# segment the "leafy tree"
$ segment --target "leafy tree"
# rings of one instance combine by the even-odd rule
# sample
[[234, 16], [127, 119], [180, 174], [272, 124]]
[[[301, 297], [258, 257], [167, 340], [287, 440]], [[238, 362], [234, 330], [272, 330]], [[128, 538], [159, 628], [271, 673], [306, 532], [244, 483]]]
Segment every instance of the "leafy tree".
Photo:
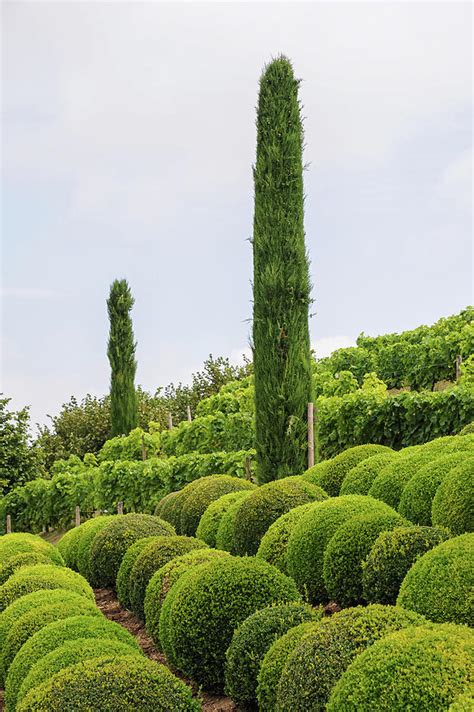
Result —
[[29, 412], [27, 407], [15, 412], [8, 409], [9, 398], [0, 398], [0, 492], [6, 492], [16, 486], [22, 485], [31, 480], [45, 474], [38, 449], [31, 446], [29, 440]]
[[257, 123], [257, 152], [254, 180], [255, 188], [253, 245], [254, 275], [253, 341], [255, 385], [257, 469], [259, 481], [264, 482], [290, 475], [300, 474], [306, 467], [306, 404], [312, 400], [312, 384], [308, 318], [311, 287], [304, 235], [303, 186], [302, 163], [303, 133], [298, 94], [299, 81], [295, 79], [291, 64], [283, 55], [266, 66], [260, 81]]
[[111, 286], [109, 298], [107, 303], [110, 326], [108, 346], [108, 356], [111, 368], [110, 404], [111, 424], [111, 436], [126, 435], [138, 425], [137, 400], [134, 383], [136, 368], [135, 352], [136, 346], [134, 339], [132, 323], [130, 315], [134, 302], [130, 289], [126, 280], [115, 280]]

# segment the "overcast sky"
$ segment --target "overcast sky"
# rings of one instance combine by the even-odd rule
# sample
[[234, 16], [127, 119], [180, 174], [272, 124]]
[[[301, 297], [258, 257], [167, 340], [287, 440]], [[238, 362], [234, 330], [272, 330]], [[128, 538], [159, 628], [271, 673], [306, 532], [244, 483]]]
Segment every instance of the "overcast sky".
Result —
[[275, 3], [4, 2], [3, 7], [2, 308], [2, 388], [18, 407], [30, 403], [33, 422], [42, 422], [72, 395], [103, 394], [108, 390], [106, 297], [113, 278], [127, 277], [136, 300], [133, 312], [138, 361], [137, 382], [151, 390], [170, 381], [187, 381], [209, 353], [237, 358], [247, 349], [251, 314], [252, 165], [255, 155], [255, 110], [260, 72], [266, 62], [283, 51], [292, 61], [301, 85], [306, 137], [306, 229], [315, 303], [311, 323], [312, 342], [320, 356], [353, 342], [359, 333], [377, 334], [408, 329], [456, 312], [472, 301], [472, 257], [471, 172], [472, 104], [471, 71], [472, 31], [470, 3]]

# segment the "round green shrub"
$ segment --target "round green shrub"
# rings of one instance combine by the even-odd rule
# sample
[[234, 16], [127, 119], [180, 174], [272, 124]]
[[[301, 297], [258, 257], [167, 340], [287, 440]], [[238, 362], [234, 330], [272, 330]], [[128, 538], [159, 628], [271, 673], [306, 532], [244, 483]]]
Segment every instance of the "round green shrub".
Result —
[[4, 564], [0, 565], [0, 585], [6, 582], [10, 576], [23, 566], [29, 566], [37, 564], [50, 564], [52, 563], [50, 558], [44, 554], [36, 552], [24, 552], [11, 557], [6, 560]]
[[169, 499], [172, 500], [165, 505], [166, 520], [175, 528], [176, 533], [180, 534], [180, 524], [181, 510], [187, 496], [186, 488], [184, 488], [174, 493], [175, 496]]
[[474, 587], [474, 534], [468, 533], [443, 542], [420, 557], [409, 571], [403, 580], [397, 600], [397, 604], [407, 609], [416, 611], [435, 622], [452, 622], [474, 626], [474, 600], [472, 592]]
[[84, 578], [70, 569], [52, 564], [39, 564], [31, 566], [25, 566], [18, 570], [0, 587], [0, 612], [18, 598], [39, 589], [53, 589], [60, 588], [72, 590], [94, 601], [94, 595], [90, 586]]
[[453, 453], [438, 457], [420, 468], [403, 489], [398, 507], [398, 511], [413, 523], [425, 526], [431, 526], [431, 512], [433, 499], [440, 484], [453, 468], [465, 461], [466, 453]]
[[367, 495], [373, 482], [385, 466], [397, 458], [398, 454], [394, 452], [384, 453], [377, 455], [373, 455], [359, 463], [349, 471], [345, 476], [340, 489], [340, 495], [353, 494]]
[[183, 535], [190, 536], [195, 536], [200, 520], [210, 503], [218, 499], [222, 496], [236, 491], [251, 490], [257, 488], [254, 484], [244, 479], [225, 475], [215, 475], [213, 476], [203, 477], [196, 481], [196, 485], [192, 492], [192, 496], [187, 496], [181, 509], [180, 522], [180, 531]]
[[338, 496], [340, 491], [341, 486], [345, 477], [350, 470], [361, 462], [373, 456], [383, 454], [389, 454], [394, 452], [389, 447], [381, 445], [370, 444], [356, 446], [348, 449], [340, 453], [329, 461], [327, 467], [322, 470], [319, 480], [320, 486], [332, 497]]
[[373, 605], [373, 606], [346, 609], [320, 621], [305, 635], [289, 657], [281, 675], [277, 690], [277, 712], [287, 712], [324, 711], [333, 687], [347, 668], [360, 653], [376, 641], [390, 633], [406, 627], [425, 623], [423, 617], [397, 607]]
[[102, 616], [90, 616], [80, 615], [53, 622], [33, 635], [22, 647], [15, 657], [10, 667], [5, 687], [5, 702], [8, 710], [15, 710], [17, 697], [22, 684], [32, 667], [49, 653], [62, 645], [67, 641], [88, 638], [113, 638], [126, 643], [138, 650], [139, 646], [134, 637], [122, 626], [106, 619]]
[[192, 550], [208, 548], [207, 544], [193, 537], [179, 536], [161, 536], [148, 543], [139, 554], [132, 566], [129, 584], [129, 594], [131, 609], [140, 619], [144, 620], [144, 603], [147, 585], [155, 572], [174, 558], [182, 555]]
[[207, 543], [211, 547], [215, 547], [218, 528], [224, 514], [234, 502], [238, 501], [242, 490], [223, 495], [209, 504], [201, 518], [196, 532], [196, 536]]
[[163, 497], [160, 500], [157, 504], [154, 511], [154, 515], [159, 517], [170, 523], [172, 523], [169, 518], [169, 514], [172, 504], [181, 491], [174, 491], [167, 494]]
[[335, 601], [342, 607], [352, 606], [363, 602], [363, 585], [362, 581], [363, 563], [369, 554], [373, 544], [381, 532], [390, 530], [407, 522], [393, 510], [392, 514], [387, 513], [359, 515], [348, 520], [341, 525], [329, 541], [325, 550], [324, 557], [323, 573], [325, 585], [330, 599]]
[[288, 574], [286, 557], [289, 538], [291, 533], [303, 514], [313, 506], [312, 502], [294, 508], [281, 516], [272, 524], [262, 537], [256, 556], [275, 566], [284, 573]]
[[171, 673], [165, 666], [150, 660], [131, 655], [116, 657], [111, 655], [81, 662], [62, 670], [37, 688], [31, 690], [17, 707], [18, 712], [63, 712], [70, 709], [79, 712], [98, 710], [102, 712], [115, 712], [119, 709], [125, 712], [171, 712], [198, 712], [202, 709], [200, 703], [193, 699], [191, 689]]
[[232, 554], [236, 553], [234, 545], [234, 534], [235, 522], [240, 506], [245, 499], [249, 497], [252, 493], [251, 491], [241, 491], [235, 493], [235, 500], [226, 510], [222, 516], [216, 534], [216, 548], [227, 551]]
[[459, 432], [458, 435], [462, 436], [467, 435], [474, 434], [474, 422], [471, 422], [463, 427]]
[[322, 615], [322, 610], [317, 610], [304, 603], [296, 601], [290, 603], [274, 605], [258, 610], [246, 619], [234, 633], [229, 647], [226, 652], [225, 673], [225, 692], [239, 706], [254, 706], [256, 702], [257, 679], [264, 656], [275, 640], [282, 636], [290, 629], [301, 623], [318, 620]]
[[173, 586], [164, 602], [160, 618], [160, 638], [166, 655], [171, 664], [206, 688], [221, 689], [224, 682], [225, 653], [232, 639], [234, 631], [246, 618], [257, 610], [273, 603], [300, 600], [295, 582], [265, 562], [250, 558], [225, 557], [196, 567], [184, 574]]
[[455, 698], [471, 689], [474, 672], [474, 632], [463, 626], [448, 625], [422, 626], [399, 631], [379, 640], [358, 656], [344, 673], [332, 692], [327, 708], [328, 712], [339, 712], [343, 710], [377, 710], [381, 712], [404, 712], [409, 709], [421, 712], [432, 712], [436, 710], [446, 710]]
[[159, 625], [162, 606], [165, 599], [170, 590], [183, 574], [199, 564], [206, 563], [214, 559], [229, 556], [228, 552], [215, 549], [196, 549], [174, 558], [154, 573], [150, 580], [146, 589], [144, 607], [145, 620], [147, 631], [157, 647], [161, 649], [159, 634]]
[[64, 560], [57, 548], [52, 545], [38, 536], [27, 533], [11, 533], [0, 537], [0, 564], [5, 564], [7, 560], [19, 554], [36, 552], [34, 553], [42, 554], [48, 557], [52, 563], [59, 565], [64, 565]]
[[143, 652], [132, 647], [128, 644], [112, 638], [82, 638], [75, 640], [70, 640], [49, 653], [31, 668], [19, 691], [17, 701], [18, 705], [30, 690], [35, 688], [49, 680], [57, 673], [66, 668], [83, 661], [105, 656], [111, 656], [115, 657], [127, 655], [143, 656]]
[[266, 653], [263, 659], [258, 676], [257, 694], [258, 706], [259, 712], [275, 712], [277, 708], [277, 691], [278, 685], [282, 672], [289, 657], [294, 650], [305, 635], [313, 629], [315, 622], [307, 622], [294, 627], [274, 642]]
[[268, 529], [270, 525], [286, 512], [299, 505], [314, 501], [320, 501], [327, 498], [327, 494], [319, 487], [308, 482], [300, 476], [295, 476], [273, 481], [259, 487], [241, 502], [235, 517], [233, 540], [233, 550], [240, 555], [253, 555], [257, 552], [262, 537]]
[[432, 506], [432, 525], [446, 527], [454, 536], [474, 531], [474, 457], [451, 470], [441, 483], [434, 498]]
[[81, 536], [81, 531], [80, 527], [74, 527], [65, 532], [61, 537], [56, 546], [58, 551], [62, 556], [67, 567], [76, 570], [76, 546], [78, 543]]
[[465, 694], [463, 694], [455, 698], [454, 702], [449, 706], [448, 712], [471, 712], [474, 708], [474, 696], [468, 692]]
[[395, 604], [402, 582], [409, 570], [418, 558], [447, 538], [447, 534], [442, 530], [430, 527], [414, 526], [404, 526], [381, 532], [375, 541], [362, 567], [363, 598], [370, 603]]
[[97, 533], [107, 526], [113, 520], [115, 515], [108, 515], [95, 517], [83, 523], [79, 528], [81, 530], [80, 535], [75, 545], [75, 562], [77, 570], [90, 582], [92, 586], [96, 586], [96, 582], [92, 579], [91, 572], [91, 549], [93, 541]]
[[116, 584], [117, 598], [123, 607], [131, 610], [130, 593], [130, 577], [133, 565], [140, 554], [147, 545], [158, 537], [153, 536], [140, 538], [128, 548], [124, 555], [117, 575]]
[[107, 526], [97, 533], [93, 540], [90, 556], [90, 565], [91, 575], [97, 586], [115, 588], [117, 575], [124, 555], [129, 547], [138, 539], [148, 536], [155, 536], [171, 535], [175, 533], [173, 527], [168, 523], [155, 516], [143, 514], [130, 513], [124, 515], [116, 516]]
[[349, 519], [360, 514], [393, 514], [393, 510], [387, 505], [368, 496], [356, 495], [345, 495], [314, 504], [301, 518], [291, 533], [288, 543], [287, 552], [287, 565], [289, 574], [296, 582], [299, 588], [311, 602], [322, 602], [327, 600], [327, 593], [324, 582], [323, 574], [324, 554], [327, 544], [340, 525]]
[[77, 601], [64, 601], [53, 603], [46, 603], [32, 610], [24, 612], [12, 625], [5, 640], [1, 654], [2, 668], [6, 675], [14, 658], [22, 646], [30, 637], [53, 621], [79, 615], [103, 615], [93, 602], [77, 594]]
[[316, 464], [304, 472], [303, 475], [304, 479], [318, 486], [321, 486], [321, 478], [323, 473], [327, 468], [331, 460], [325, 460]]

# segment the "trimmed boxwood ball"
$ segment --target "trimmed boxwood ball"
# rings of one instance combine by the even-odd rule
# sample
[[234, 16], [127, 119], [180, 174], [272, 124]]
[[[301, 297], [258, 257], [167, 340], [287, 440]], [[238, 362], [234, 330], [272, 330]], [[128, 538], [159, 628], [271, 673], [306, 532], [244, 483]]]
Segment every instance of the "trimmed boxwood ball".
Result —
[[174, 493], [176, 495], [172, 498], [170, 498], [172, 502], [168, 502], [165, 508], [166, 517], [165, 520], [169, 522], [175, 529], [176, 533], [180, 534], [180, 524], [181, 510], [187, 497], [187, 493], [184, 488]]
[[124, 555], [129, 547], [138, 539], [148, 536], [174, 535], [174, 528], [167, 522], [151, 515], [131, 513], [117, 516], [104, 528], [95, 535], [91, 549], [91, 575], [97, 586], [115, 588], [117, 575]]
[[163, 536], [149, 542], [139, 554], [132, 567], [130, 575], [129, 590], [131, 609], [140, 619], [144, 620], [144, 603], [147, 585], [155, 572], [171, 560], [192, 550], [208, 548], [207, 544], [196, 538], [183, 536]]
[[299, 505], [314, 501], [320, 501], [327, 498], [327, 494], [319, 487], [310, 483], [300, 476], [295, 476], [273, 481], [259, 487], [247, 498], [242, 502], [236, 514], [234, 526], [233, 548], [238, 555], [255, 555], [258, 549], [261, 539], [271, 524], [277, 520], [282, 514]]
[[179, 490], [170, 492], [162, 497], [157, 504], [154, 511], [154, 515], [159, 517], [165, 520], [165, 521], [169, 521], [168, 517], [168, 513], [172, 503], [177, 495], [179, 494]]
[[448, 712], [471, 712], [474, 708], [474, 696], [468, 692], [459, 696], [458, 696], [450, 706]]
[[316, 485], [321, 486], [320, 481], [323, 473], [327, 468], [331, 460], [326, 460], [318, 463], [313, 466], [304, 472], [302, 476], [308, 481]]
[[76, 570], [76, 546], [80, 540], [81, 534], [80, 526], [78, 527], [74, 527], [64, 533], [56, 545], [58, 551], [63, 558], [66, 566], [72, 569]]
[[225, 692], [236, 703], [241, 706], [254, 706], [256, 702], [257, 679], [261, 664], [265, 654], [274, 642], [291, 628], [305, 622], [318, 620], [322, 615], [322, 610], [313, 609], [308, 605], [301, 602], [292, 602], [285, 604], [273, 605], [257, 611], [246, 619], [234, 633], [231, 643], [226, 653], [225, 674]]
[[139, 539], [128, 548], [123, 557], [116, 579], [116, 585], [117, 597], [122, 606], [131, 610], [130, 593], [130, 577], [133, 565], [138, 557], [145, 547], [157, 537], [152, 536]]
[[287, 552], [287, 565], [289, 574], [296, 582], [299, 588], [311, 602], [325, 602], [328, 598], [323, 576], [324, 553], [328, 543], [340, 525], [349, 519], [360, 514], [369, 514], [376, 513], [393, 515], [393, 510], [384, 503], [367, 496], [355, 495], [345, 495], [314, 504], [301, 518], [291, 533], [288, 543]]
[[64, 565], [64, 560], [57, 548], [44, 540], [38, 536], [27, 533], [11, 533], [0, 537], [0, 564], [5, 564], [11, 557], [24, 553], [36, 553], [45, 555], [54, 563], [58, 565]]
[[408, 609], [416, 611], [435, 622], [443, 622], [447, 621], [474, 626], [474, 600], [472, 594], [474, 583], [474, 533], [468, 533], [443, 542], [420, 557], [408, 572], [402, 583], [396, 604]]
[[253, 493], [250, 491], [235, 492], [235, 500], [225, 511], [222, 516], [216, 534], [216, 548], [227, 551], [232, 554], [236, 553], [234, 543], [234, 539], [235, 521], [240, 507], [244, 500], [248, 498]]
[[454, 536], [474, 531], [474, 458], [470, 458], [450, 471], [448, 475], [444, 478], [437, 491], [432, 504], [432, 525], [446, 527]]
[[341, 486], [346, 475], [351, 469], [361, 462], [373, 456], [381, 454], [393, 453], [390, 447], [374, 444], [357, 445], [340, 453], [329, 461], [327, 466], [322, 471], [319, 480], [319, 484], [329, 495], [334, 497], [339, 495]]
[[342, 524], [331, 538], [325, 550], [323, 572], [325, 585], [330, 599], [335, 601], [342, 607], [352, 606], [363, 602], [363, 585], [362, 580], [363, 564], [380, 532], [408, 523], [393, 510], [393, 514], [372, 514], [355, 516]]
[[424, 624], [424, 617], [396, 607], [375, 605], [346, 609], [318, 622], [308, 634], [304, 636], [289, 657], [281, 674], [277, 690], [277, 712], [300, 712], [325, 710], [332, 689], [346, 669], [358, 655], [376, 641], [390, 633], [410, 626]]
[[279, 517], [269, 528], [262, 538], [256, 556], [275, 566], [284, 573], [288, 574], [286, 558], [288, 542], [291, 533], [303, 514], [311, 507], [313, 506], [313, 502], [293, 508], [285, 514]]
[[62, 588], [74, 591], [94, 601], [94, 594], [88, 582], [81, 576], [70, 569], [52, 564], [39, 564], [31, 566], [25, 566], [15, 572], [0, 588], [0, 611], [2, 611], [15, 600], [24, 595], [40, 589], [53, 589]]
[[196, 536], [207, 543], [211, 547], [215, 547], [218, 528], [223, 516], [233, 503], [238, 501], [242, 490], [226, 494], [211, 502], [203, 514], [201, 518], [196, 532]]
[[339, 495], [354, 494], [367, 495], [373, 482], [380, 473], [383, 467], [394, 460], [399, 454], [395, 452], [390, 452], [377, 455], [373, 455], [359, 463], [349, 471], [345, 476], [340, 489]]
[[474, 434], [474, 422], [471, 422], [463, 427], [459, 432], [458, 435], [462, 436], [467, 435]]
[[128, 644], [112, 638], [91, 639], [81, 638], [77, 640], [70, 640], [49, 653], [31, 668], [19, 691], [17, 701], [18, 705], [29, 691], [37, 687], [50, 679], [64, 668], [74, 665], [85, 660], [106, 656], [111, 656], [115, 657], [129, 655], [143, 656], [143, 652], [132, 647]]
[[447, 538], [447, 533], [437, 528], [417, 526], [404, 526], [381, 532], [375, 541], [362, 567], [363, 598], [370, 603], [395, 604], [402, 582], [411, 567], [418, 558]]
[[4, 564], [0, 565], [0, 585], [6, 582], [10, 576], [23, 566], [28, 566], [38, 564], [50, 564], [52, 563], [50, 558], [44, 554], [36, 552], [24, 552], [8, 558]]
[[258, 706], [259, 712], [275, 712], [277, 701], [276, 697], [278, 684], [285, 665], [290, 655], [297, 646], [304, 636], [312, 630], [315, 624], [314, 622], [307, 622], [294, 627], [274, 642], [266, 653], [263, 659], [258, 676], [257, 694]]
[[436, 710], [445, 710], [456, 697], [470, 690], [474, 673], [474, 632], [464, 626], [446, 625], [424, 626], [398, 631], [376, 642], [355, 659], [342, 676], [332, 693], [327, 708], [328, 712], [339, 712], [343, 710], [376, 710], [382, 712], [404, 712], [411, 709], [420, 712], [432, 712]]
[[67, 641], [88, 638], [112, 638], [124, 642], [138, 650], [139, 646], [135, 639], [124, 627], [101, 616], [92, 616], [80, 615], [53, 622], [33, 635], [22, 647], [11, 664], [5, 687], [5, 702], [8, 710], [15, 710], [17, 697], [22, 684], [32, 667], [49, 653], [62, 645]]
[[150, 660], [131, 655], [117, 657], [113, 655], [84, 661], [62, 670], [37, 688], [30, 690], [17, 708], [17, 712], [63, 712], [69, 710], [84, 712], [95, 710], [102, 712], [134, 712], [138, 711], [147, 712], [198, 712], [202, 709], [200, 703], [193, 699], [191, 689], [171, 673], [165, 666]]
[[91, 549], [93, 541], [97, 533], [107, 526], [117, 515], [107, 515], [95, 517], [81, 524], [79, 528], [81, 531], [80, 535], [74, 546], [75, 556], [75, 562], [77, 570], [90, 582], [92, 586], [97, 586], [91, 575]]
[[236, 491], [256, 489], [256, 485], [244, 479], [227, 475], [213, 475], [215, 476], [203, 477], [196, 481], [196, 485], [193, 491], [192, 496], [188, 496], [185, 500], [181, 510], [180, 521], [180, 533], [187, 536], [195, 536], [200, 520], [210, 503], [218, 499], [223, 495]]
[[294, 601], [300, 598], [294, 581], [267, 563], [251, 558], [226, 557], [199, 566], [183, 575], [172, 588], [164, 602], [160, 619], [160, 637], [167, 657], [171, 664], [198, 683], [209, 689], [222, 689], [224, 678], [225, 653], [230, 644], [234, 631], [246, 618], [257, 610], [273, 603]]
[[147, 631], [157, 647], [161, 649], [159, 634], [159, 628], [160, 616], [163, 603], [170, 590], [183, 574], [199, 564], [206, 563], [214, 559], [229, 556], [228, 552], [215, 549], [196, 549], [174, 558], [155, 572], [150, 580], [146, 589], [144, 608], [145, 619]]

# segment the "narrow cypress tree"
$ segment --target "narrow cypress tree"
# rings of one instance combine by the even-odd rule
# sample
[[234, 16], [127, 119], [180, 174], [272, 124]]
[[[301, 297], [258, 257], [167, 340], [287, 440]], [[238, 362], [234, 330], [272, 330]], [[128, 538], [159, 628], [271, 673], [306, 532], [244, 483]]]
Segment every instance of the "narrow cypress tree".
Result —
[[299, 80], [295, 79], [290, 61], [282, 56], [266, 66], [260, 80], [257, 123], [257, 152], [254, 173], [254, 217], [253, 250], [254, 267], [253, 348], [255, 388], [257, 475], [260, 483], [303, 472], [307, 465], [307, 430], [306, 419], [307, 403], [312, 400], [312, 377], [308, 319], [311, 289], [308, 260], [305, 248], [303, 174], [303, 131], [298, 96]]
[[111, 368], [110, 402], [111, 424], [111, 436], [126, 435], [138, 424], [137, 398], [134, 383], [136, 368], [134, 336], [130, 314], [134, 301], [130, 289], [126, 280], [115, 280], [111, 286], [109, 298], [107, 303], [110, 326], [108, 346], [108, 356]]

